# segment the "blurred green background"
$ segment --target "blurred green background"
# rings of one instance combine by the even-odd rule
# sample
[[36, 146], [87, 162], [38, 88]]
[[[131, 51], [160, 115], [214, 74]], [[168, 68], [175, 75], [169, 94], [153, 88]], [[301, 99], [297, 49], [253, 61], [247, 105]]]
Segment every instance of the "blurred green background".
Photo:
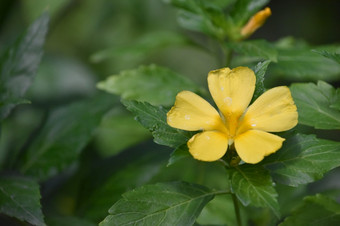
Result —
[[[96, 1], [82, 0], [25, 0], [19, 1], [1, 0], [0, 33], [1, 49], [9, 43], [46, 9], [51, 13], [51, 24], [45, 48], [45, 54], [35, 86], [39, 86], [40, 80], [54, 81], [53, 86], [46, 90], [41, 87], [31, 88], [43, 92], [35, 94], [51, 95], [48, 90], [52, 93], [52, 87], [54, 99], [60, 96], [81, 95], [91, 92], [95, 81], [117, 73], [124, 69], [131, 69], [140, 64], [156, 63], [170, 68], [185, 75], [192, 77], [197, 81], [204, 84], [207, 72], [219, 66], [214, 57], [194, 46], [185, 45], [187, 41], [204, 42], [209, 46], [209, 40], [199, 34], [179, 28], [176, 21], [176, 9], [159, 0], [146, 0], [142, 1], [134, 0], [118, 1], [100, 0]], [[256, 32], [251, 38], [261, 38], [271, 41], [275, 41], [286, 36], [292, 36], [298, 39], [303, 39], [314, 45], [338, 43], [340, 39], [339, 20], [340, 1], [330, 0], [320, 1], [316, 0], [292, 1], [271, 1], [268, 6], [272, 9], [272, 15], [263, 27]], [[72, 78], [67, 86], [61, 82], [65, 77]], [[188, 39], [183, 39], [178, 32]]]

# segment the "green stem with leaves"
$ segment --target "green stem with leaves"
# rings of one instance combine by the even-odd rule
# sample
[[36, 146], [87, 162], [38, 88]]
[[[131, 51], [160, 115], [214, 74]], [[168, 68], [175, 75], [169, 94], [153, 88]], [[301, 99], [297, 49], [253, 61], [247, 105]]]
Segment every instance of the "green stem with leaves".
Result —
[[[237, 167], [239, 163], [241, 160], [236, 151], [234, 145], [231, 145], [224, 160], [220, 161], [225, 164], [224, 165], [227, 171], [231, 168], [236, 167]], [[242, 226], [241, 218], [240, 214], [240, 210], [239, 201], [237, 197], [234, 193], [231, 193], [232, 198], [234, 206], [235, 214], [237, 225], [238, 226]]]

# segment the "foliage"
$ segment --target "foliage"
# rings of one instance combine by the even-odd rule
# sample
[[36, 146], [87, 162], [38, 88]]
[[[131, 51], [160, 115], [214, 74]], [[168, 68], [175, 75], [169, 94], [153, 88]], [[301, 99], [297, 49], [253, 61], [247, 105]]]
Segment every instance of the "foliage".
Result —
[[[159, 184], [151, 185], [146, 185], [135, 190], [123, 194], [123, 199], [119, 200], [116, 204], [109, 209], [110, 215], [99, 225], [106, 225], [137, 224], [148, 225], [156, 223], [160, 225], [164, 224], [181, 225], [190, 225], [194, 223], [195, 219], [199, 214], [204, 205], [213, 198], [214, 193], [202, 186], [189, 184], [183, 182]], [[130, 212], [131, 206], [133, 206], [133, 212]]]
[[340, 113], [339, 109], [340, 101], [340, 89], [335, 89], [330, 85], [323, 81], [319, 81], [316, 85], [314, 83], [304, 84], [294, 84], [291, 86], [292, 94], [297, 105], [299, 113], [299, 120], [301, 124], [312, 126], [318, 129], [340, 129]]
[[286, 218], [284, 222], [280, 225], [290, 225], [294, 224], [297, 225], [301, 224], [320, 225], [334, 225], [338, 223], [340, 219], [339, 212], [340, 205], [336, 202], [328, 197], [323, 195], [318, 194], [315, 196], [309, 196], [305, 198], [303, 204], [293, 212], [292, 216]]
[[0, 68], [1, 68], [0, 87], [1, 96], [0, 103], [0, 119], [2, 120], [7, 117], [12, 109], [18, 104], [29, 103], [29, 101], [23, 98], [33, 79], [41, 59], [43, 46], [48, 28], [49, 17], [48, 14], [44, 14], [34, 23], [31, 26], [23, 36], [22, 38], [18, 40], [15, 44], [8, 49], [2, 58]]
[[278, 203], [277, 200], [277, 194], [273, 186], [273, 183], [270, 176], [268, 171], [261, 167], [249, 165], [241, 165], [243, 166], [233, 168], [230, 173], [231, 186], [232, 190], [244, 205], [249, 205], [250, 203], [256, 206], [265, 207], [269, 207], [275, 214], [278, 218], [280, 216]]
[[280, 151], [266, 159], [263, 163], [271, 172], [275, 180], [283, 184], [286, 184], [292, 186], [297, 186], [300, 184], [306, 184], [322, 178], [323, 174], [340, 165], [338, 158], [340, 147], [340, 142], [318, 139], [313, 135], [296, 134], [288, 139]]
[[[333, 81], [338, 79], [340, 71], [340, 65], [332, 60], [326, 58], [311, 51], [310, 47], [304, 47], [299, 48], [295, 46], [287, 46], [283, 47], [278, 47], [278, 63], [273, 65], [272, 72], [288, 78], [294, 81], [302, 81], [300, 80], [308, 81], [313, 80], [311, 81], [324, 80]], [[339, 49], [339, 46], [334, 46], [335, 49]]]
[[110, 93], [121, 95], [125, 99], [144, 101], [156, 105], [169, 106], [174, 103], [175, 97], [178, 92], [185, 90], [199, 91], [199, 88], [189, 80], [165, 68], [154, 65], [142, 66], [135, 70], [124, 71], [119, 75], [109, 77], [106, 81], [98, 83], [98, 88], [106, 91]]
[[[91, 138], [95, 130], [98, 126], [103, 115], [113, 106], [112, 99], [102, 95], [99, 95], [92, 99], [73, 104], [69, 106], [57, 109], [51, 113], [46, 121], [45, 125], [30, 146], [26, 152], [23, 161], [20, 165], [20, 169], [23, 174], [29, 175], [39, 180], [45, 180], [48, 178], [57, 174], [76, 161], [79, 155]], [[85, 123], [77, 123], [78, 120]]]
[[8, 215], [28, 222], [34, 225], [45, 225], [43, 215], [41, 209], [40, 199], [39, 186], [36, 182], [30, 179], [16, 176], [4, 176], [0, 178], [0, 194], [1, 206], [0, 211]]
[[331, 59], [340, 64], [340, 54], [338, 53], [332, 53], [325, 50], [312, 50], [312, 51], [317, 53], [327, 58]]
[[[333, 178], [339, 178], [340, 154], [340, 44], [325, 40], [323, 45], [309, 44], [319, 42], [287, 37], [273, 41], [276, 33], [269, 29], [285, 30], [282, 23], [287, 12], [274, 10], [281, 3], [265, 0], [189, 0], [73, 1], [20, 1], [20, 10], [13, 10], [17, 4], [5, 0], [1, 3], [0, 30], [0, 137], [0, 225], [123, 225], [127, 224], [152, 225], [340, 225], [339, 185]], [[189, 90], [214, 103], [205, 85], [209, 71], [224, 67], [234, 68], [239, 66], [246, 66], [253, 69], [257, 78], [252, 103], [267, 90], [275, 86], [288, 85], [298, 111], [298, 124], [292, 131], [277, 134], [285, 139], [280, 150], [256, 164], [248, 164], [240, 160], [231, 144], [225, 156], [215, 162], [199, 162], [191, 156], [187, 143], [198, 131], [184, 131], [167, 125], [167, 115], [179, 91]], [[255, 14], [268, 5], [273, 7], [273, 23], [249, 39], [241, 33], [242, 29]], [[296, 25], [286, 24], [290, 31], [308, 29], [313, 22], [301, 19]], [[312, 24], [313, 36], [327, 38], [323, 31]], [[320, 7], [315, 9], [326, 17], [327, 11]], [[334, 36], [335, 21], [328, 36]]]
[[136, 119], [146, 128], [150, 130], [150, 131], [154, 137], [154, 141], [159, 144], [166, 145], [170, 147], [177, 147], [186, 142], [190, 137], [191, 133], [172, 128], [166, 122], [166, 116], [167, 110], [161, 106], [160, 107], [154, 106], [145, 102], [130, 101], [124, 100], [123, 103], [126, 107], [126, 108], [132, 112], [136, 115]]

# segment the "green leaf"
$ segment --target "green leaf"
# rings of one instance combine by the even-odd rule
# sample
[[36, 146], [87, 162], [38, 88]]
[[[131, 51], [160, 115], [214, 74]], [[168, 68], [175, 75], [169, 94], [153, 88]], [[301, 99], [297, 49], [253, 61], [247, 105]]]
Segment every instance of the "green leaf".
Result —
[[170, 158], [168, 162], [167, 166], [169, 166], [185, 158], [191, 157], [191, 156], [188, 149], [187, 144], [183, 144], [177, 148], [171, 153]]
[[249, 40], [251, 41], [234, 42], [226, 44], [236, 52], [247, 56], [252, 56], [261, 58], [275, 62], [277, 62], [277, 59], [278, 53], [274, 46], [270, 43], [264, 40]]
[[191, 157], [184, 158], [180, 161], [178, 161], [174, 164], [163, 168], [159, 174], [153, 178], [151, 182], [155, 183], [167, 181], [177, 181], [175, 180], [187, 181], [187, 182], [200, 184], [207, 187], [212, 188], [219, 190], [225, 190], [226, 188], [230, 188], [230, 182], [226, 174], [225, 165], [218, 161], [212, 162], [207, 162], [199, 161]]
[[94, 141], [101, 155], [106, 156], [111, 156], [117, 154], [125, 149], [137, 144], [148, 139], [150, 139], [151, 135], [148, 130], [143, 127], [132, 117], [131, 113], [126, 110], [124, 106], [117, 106], [104, 117], [96, 133]]
[[179, 34], [174, 32], [164, 31], [157, 31], [155, 32], [149, 32], [144, 35], [140, 37], [134, 42], [127, 45], [123, 45], [115, 46], [109, 49], [102, 50], [98, 52], [91, 56], [91, 61], [95, 63], [102, 62], [102, 61], [114, 58], [122, 58], [131, 59], [131, 57], [139, 59], [142, 59], [152, 54], [158, 50], [166, 48], [170, 46], [180, 46], [185, 44], [188, 42], [183, 36]]
[[340, 111], [340, 88], [337, 88], [334, 96], [332, 97], [334, 97], [331, 105], [330, 106], [330, 107], [339, 111]]
[[279, 226], [303, 225], [314, 225], [323, 226], [334, 225], [338, 225], [340, 221], [340, 207], [339, 203], [326, 196], [319, 194], [313, 196], [309, 196], [305, 198], [302, 205], [293, 211], [292, 215], [286, 218], [284, 222]]
[[179, 13], [178, 20], [180, 25], [185, 28], [190, 30], [197, 31], [201, 32], [218, 39], [223, 40], [226, 36], [230, 29], [230, 24], [227, 22], [221, 6], [226, 6], [232, 3], [234, 1], [225, 1], [219, 4], [218, 1], [190, 0], [166, 0], [171, 4], [181, 9]]
[[71, 216], [50, 216], [48, 217], [47, 217], [46, 221], [48, 225], [49, 226], [88, 226], [96, 226], [97, 224], [90, 222], [87, 221], [83, 219], [78, 218]]
[[85, 147], [92, 137], [95, 130], [99, 125], [103, 116], [113, 107], [114, 101], [109, 95], [99, 95], [91, 99], [82, 101], [53, 111], [48, 118], [46, 123], [37, 137], [26, 152], [25, 157], [21, 165], [21, 172], [31, 176], [40, 180], [44, 180], [62, 171], [76, 161], [83, 148]]
[[[92, 220], [98, 222], [105, 218], [107, 214], [107, 210], [117, 201], [121, 198], [121, 194], [125, 193], [132, 188], [138, 187], [147, 183], [156, 175], [158, 174], [161, 168], [165, 163], [168, 157], [167, 153], [159, 152], [159, 148], [150, 153], [150, 150], [139, 150], [145, 152], [141, 154], [132, 153], [133, 157], [129, 156], [129, 161], [124, 163], [125, 158], [116, 158], [111, 161], [103, 161], [100, 165], [93, 169], [90, 169], [90, 173], [86, 175], [84, 180], [82, 183], [82, 190], [83, 195], [79, 198], [78, 209], [78, 214], [83, 218]], [[149, 151], [147, 155], [145, 151]]]
[[34, 82], [28, 91], [27, 95], [35, 101], [35, 103], [41, 103], [60, 102], [74, 98], [86, 96], [93, 94], [96, 90], [95, 84], [96, 82], [96, 76], [95, 72], [91, 70], [85, 62], [82, 62], [78, 59], [70, 56], [46, 54], [40, 65], [34, 80]]
[[47, 0], [49, 1], [43, 0], [35, 0], [34, 2], [30, 1], [26, 1], [22, 2], [22, 10], [24, 10], [25, 14], [24, 16], [30, 20], [32, 20], [36, 18], [43, 12], [47, 10], [51, 16], [51, 18], [57, 17], [59, 13], [62, 13], [62, 10], [66, 8], [68, 3], [69, 3], [68, 0]]
[[337, 108], [340, 102], [340, 89], [335, 90], [332, 86], [323, 81], [319, 81], [316, 85], [312, 83], [302, 84], [294, 84], [290, 87], [292, 94], [294, 100], [297, 106], [299, 115], [299, 123], [306, 125], [312, 126], [318, 129], [340, 129], [340, 112]]
[[174, 103], [177, 93], [184, 90], [199, 91], [199, 88], [189, 80], [165, 68], [154, 65], [142, 66], [134, 70], [123, 71], [118, 75], [111, 76], [106, 80], [98, 83], [97, 87], [110, 93], [121, 95], [125, 99], [149, 102], [154, 105], [164, 105], [169, 106]]
[[253, 97], [251, 102], [255, 101], [258, 97], [264, 93], [266, 89], [265, 90], [264, 83], [264, 77], [268, 67], [271, 61], [269, 60], [261, 62], [260, 62], [255, 66], [254, 70], [256, 77], [256, 85]]
[[235, 0], [211, 0], [207, 2], [208, 1], [196, 0], [165, 0], [163, 1], [169, 3], [178, 8], [183, 9], [189, 10], [195, 8], [197, 4], [198, 5], [201, 5], [205, 7], [221, 8], [225, 8], [231, 5], [232, 4], [234, 4]]
[[231, 169], [230, 170], [231, 188], [241, 202], [246, 206], [250, 204], [259, 207], [269, 207], [275, 214], [278, 218], [280, 216], [279, 205], [277, 199], [277, 192], [275, 191], [271, 177], [268, 171], [259, 165], [251, 165], [245, 164]]
[[308, 135], [298, 134], [285, 141], [283, 147], [276, 153], [266, 158], [262, 163], [267, 168], [270, 170], [274, 180], [280, 183], [292, 186], [297, 186], [301, 184], [306, 184], [322, 178], [323, 174], [340, 165], [339, 159], [340, 157], [340, 142], [318, 139], [313, 135]]
[[198, 185], [181, 182], [173, 182], [171, 183], [160, 183], [153, 185], [146, 185], [123, 194], [123, 198], [112, 206], [109, 211], [110, 215], [103, 220], [100, 224], [101, 226], [112, 225], [134, 224], [147, 225], [192, 225], [204, 206], [213, 198], [215, 193], [210, 191], [205, 187]]
[[[201, 225], [223, 225], [230, 226], [237, 225], [234, 207], [232, 199], [230, 195], [218, 195], [220, 196], [215, 196], [213, 200], [208, 203], [203, 209], [197, 220], [197, 223]], [[246, 225], [245, 223], [242, 225]]]
[[326, 58], [310, 51], [310, 48], [298, 48], [294, 47], [282, 48], [278, 48], [278, 64], [272, 64], [269, 71], [273, 74], [279, 75], [284, 78], [296, 81], [309, 80], [307, 81], [314, 80], [312, 81], [323, 80], [329, 81], [338, 80], [340, 73], [340, 65], [332, 60]]
[[325, 57], [335, 61], [336, 62], [340, 64], [340, 54], [335, 52], [331, 52], [324, 50], [313, 50], [311, 51], [319, 54]]
[[28, 29], [25, 35], [6, 51], [5, 55], [1, 57], [0, 72], [0, 120], [2, 120], [8, 116], [13, 108], [18, 104], [29, 103], [24, 97], [25, 94], [32, 82], [41, 59], [43, 50], [43, 46], [48, 28], [49, 16], [45, 13], [32, 24]]
[[34, 181], [30, 179], [21, 177], [13, 176], [0, 176], [0, 212], [9, 216], [17, 218], [21, 220], [37, 226], [45, 225], [42, 212], [41, 210], [39, 185]]
[[151, 132], [154, 138], [154, 142], [163, 145], [176, 148], [181, 145], [187, 142], [187, 140], [191, 138], [193, 134], [192, 132], [188, 132], [170, 127], [166, 121], [166, 115], [168, 111], [161, 106], [154, 106], [148, 103], [144, 102], [130, 101], [126, 100], [122, 100], [122, 102], [127, 108], [130, 111], [136, 116], [136, 120], [142, 124], [146, 128]]

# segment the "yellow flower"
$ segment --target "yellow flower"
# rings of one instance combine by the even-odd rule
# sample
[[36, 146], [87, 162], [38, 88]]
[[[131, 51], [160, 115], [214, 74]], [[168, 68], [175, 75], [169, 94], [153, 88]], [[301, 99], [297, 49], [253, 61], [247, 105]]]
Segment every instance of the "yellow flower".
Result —
[[296, 125], [298, 116], [296, 107], [292, 98], [289, 88], [285, 86], [275, 87], [265, 92], [248, 107], [253, 95], [256, 81], [256, 77], [253, 71], [246, 67], [238, 67], [232, 70], [228, 68], [224, 68], [210, 72], [208, 76], [208, 84], [210, 92], [216, 104], [220, 111], [220, 113], [206, 101], [202, 98], [194, 93], [189, 91], [183, 91], [177, 94], [175, 104], [167, 114], [167, 123], [174, 128], [190, 131], [194, 131], [203, 130], [191, 138], [188, 142], [189, 151], [194, 158], [203, 161], [215, 161], [224, 156], [229, 146], [234, 144], [237, 153], [244, 162], [254, 164], [259, 162], [266, 156], [275, 152], [281, 148], [284, 139], [268, 132], [277, 132], [289, 130]]
[[250, 36], [252, 34], [259, 28], [263, 25], [269, 16], [271, 15], [271, 11], [269, 7], [266, 7], [265, 9], [258, 12], [254, 15], [242, 29], [241, 31], [241, 35], [245, 38]]

